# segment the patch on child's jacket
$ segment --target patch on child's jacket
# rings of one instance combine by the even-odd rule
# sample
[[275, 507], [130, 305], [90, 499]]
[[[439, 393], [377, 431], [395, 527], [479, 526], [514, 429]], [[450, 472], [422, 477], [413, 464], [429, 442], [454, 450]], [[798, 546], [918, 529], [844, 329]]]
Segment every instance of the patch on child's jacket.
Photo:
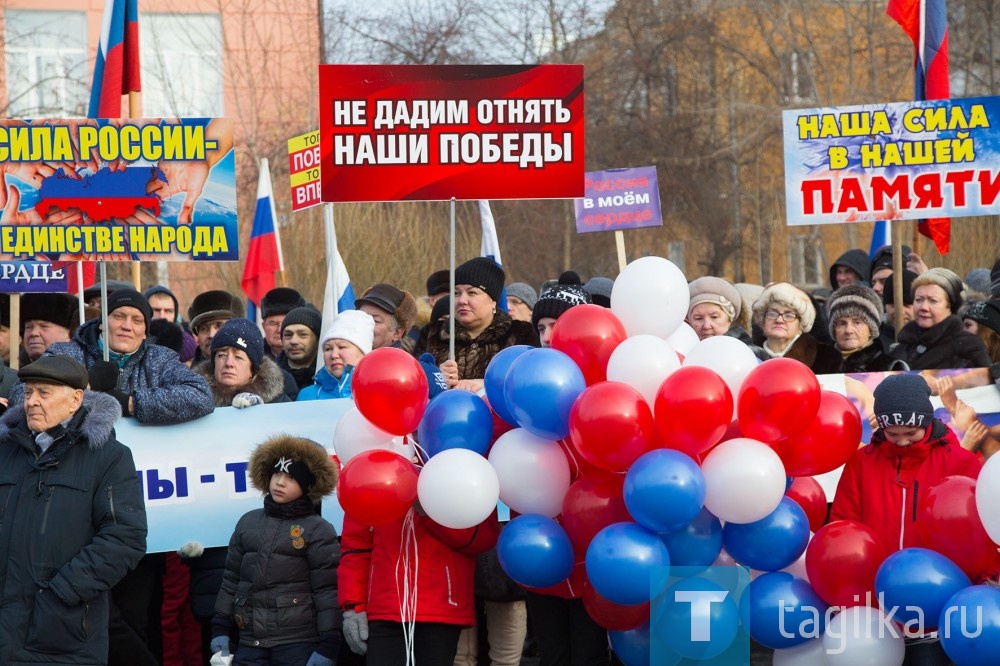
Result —
[[297, 524], [293, 524], [290, 529], [291, 544], [294, 549], [302, 549], [305, 545], [305, 541], [303, 537], [303, 528]]

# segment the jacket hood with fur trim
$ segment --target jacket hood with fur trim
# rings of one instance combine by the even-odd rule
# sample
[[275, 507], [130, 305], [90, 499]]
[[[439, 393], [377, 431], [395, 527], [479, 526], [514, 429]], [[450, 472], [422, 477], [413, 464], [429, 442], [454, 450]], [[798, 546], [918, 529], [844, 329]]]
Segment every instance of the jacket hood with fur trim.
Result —
[[268, 494], [270, 479], [274, 470], [275, 461], [282, 457], [288, 457], [305, 463], [316, 479], [307, 494], [312, 503], [317, 503], [324, 497], [334, 492], [338, 479], [338, 470], [324, 448], [314, 441], [310, 439], [288, 435], [277, 435], [260, 444], [250, 456], [248, 472], [251, 484], [264, 494]]

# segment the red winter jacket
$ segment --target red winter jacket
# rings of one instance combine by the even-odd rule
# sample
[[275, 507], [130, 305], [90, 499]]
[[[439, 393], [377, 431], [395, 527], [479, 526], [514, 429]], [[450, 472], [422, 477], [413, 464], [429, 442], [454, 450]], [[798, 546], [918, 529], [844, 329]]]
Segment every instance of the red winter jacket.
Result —
[[881, 431], [876, 431], [870, 444], [856, 452], [846, 465], [838, 486], [831, 510], [831, 520], [852, 520], [865, 524], [877, 533], [888, 553], [911, 547], [927, 547], [920, 535], [916, 523], [921, 502], [930, 488], [947, 476], [958, 475], [977, 478], [982, 464], [976, 455], [962, 448], [955, 434], [940, 420], [934, 419], [928, 441], [906, 447], [898, 447], [887, 441]]
[[[416, 621], [474, 626], [474, 586], [475, 556], [495, 546], [500, 533], [495, 509], [491, 516], [475, 527], [457, 530], [444, 527], [425, 516], [413, 515], [416, 557], [409, 557], [409, 571], [418, 562], [416, 589], [409, 591], [417, 594]], [[365, 526], [345, 516], [341, 542], [342, 556], [338, 571], [339, 604], [346, 609], [364, 603], [370, 620], [402, 621], [400, 596], [404, 591], [406, 578], [403, 561], [403, 520], [376, 527]]]

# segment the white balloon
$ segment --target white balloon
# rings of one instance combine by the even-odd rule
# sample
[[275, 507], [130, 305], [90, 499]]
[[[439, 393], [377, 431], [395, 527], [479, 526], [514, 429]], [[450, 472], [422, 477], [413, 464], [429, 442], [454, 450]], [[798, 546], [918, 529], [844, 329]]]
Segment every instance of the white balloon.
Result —
[[978, 513], [989, 536], [995, 543], [1000, 544], [1000, 455], [994, 455], [987, 460], [980, 471], [976, 485], [976, 492], [975, 496]]
[[682, 322], [674, 332], [667, 339], [678, 353], [686, 356], [692, 347], [699, 342], [699, 337], [692, 327], [686, 322]]
[[735, 414], [737, 399], [741, 385], [749, 372], [758, 366], [759, 362], [750, 347], [736, 338], [725, 336], [714, 336], [700, 341], [689, 350], [682, 364], [683, 367], [694, 366], [706, 367], [713, 370], [725, 381], [732, 394]]
[[688, 284], [683, 272], [673, 263], [662, 257], [646, 256], [633, 261], [622, 270], [614, 282], [611, 295], [611, 310], [623, 324], [628, 335], [650, 334], [663, 338], [670, 336], [685, 319], [690, 299]]
[[628, 338], [619, 344], [609, 358], [607, 369], [607, 379], [624, 383], [630, 385], [642, 394], [651, 408], [654, 406], [656, 394], [660, 386], [667, 377], [681, 366], [677, 353], [669, 342], [653, 335], [637, 335]]
[[333, 446], [336, 454], [341, 464], [345, 464], [359, 453], [370, 450], [388, 450], [398, 454], [409, 460], [414, 456], [414, 447], [410, 439], [383, 431], [366, 419], [353, 403], [348, 410], [338, 421], [334, 431]]
[[500, 436], [491, 448], [488, 460], [496, 472], [500, 485], [500, 499], [517, 513], [531, 513], [554, 517], [561, 512], [563, 499], [570, 485], [570, 471], [567, 459], [557, 442], [539, 437], [522, 428], [516, 428]]
[[823, 666], [825, 657], [823, 647], [823, 637], [820, 636], [805, 643], [791, 648], [774, 650], [772, 666]]
[[499, 496], [499, 481], [493, 468], [487, 460], [479, 454], [466, 449], [449, 449], [440, 452], [428, 460], [420, 472], [418, 479], [418, 498], [421, 506], [428, 516], [441, 525], [455, 529], [465, 529], [479, 524], [495, 510]]
[[845, 609], [828, 622], [822, 641], [826, 666], [901, 666], [905, 656], [905, 643], [898, 627], [880, 610], [865, 606], [858, 606]]
[[785, 492], [786, 476], [782, 461], [773, 449], [765, 444], [749, 438], [735, 438], [717, 445], [701, 464], [706, 486], [705, 507], [722, 521], [737, 523], [751, 523], [766, 517], [778, 506]]

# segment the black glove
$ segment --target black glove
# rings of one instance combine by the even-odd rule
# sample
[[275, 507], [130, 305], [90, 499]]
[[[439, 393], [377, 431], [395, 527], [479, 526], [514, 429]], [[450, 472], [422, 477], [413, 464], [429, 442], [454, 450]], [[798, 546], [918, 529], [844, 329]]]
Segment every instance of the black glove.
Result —
[[130, 396], [116, 388], [121, 369], [116, 362], [99, 360], [94, 362], [88, 371], [89, 382], [91, 390], [107, 393], [121, 404], [122, 414], [126, 416], [130, 415], [128, 404]]

